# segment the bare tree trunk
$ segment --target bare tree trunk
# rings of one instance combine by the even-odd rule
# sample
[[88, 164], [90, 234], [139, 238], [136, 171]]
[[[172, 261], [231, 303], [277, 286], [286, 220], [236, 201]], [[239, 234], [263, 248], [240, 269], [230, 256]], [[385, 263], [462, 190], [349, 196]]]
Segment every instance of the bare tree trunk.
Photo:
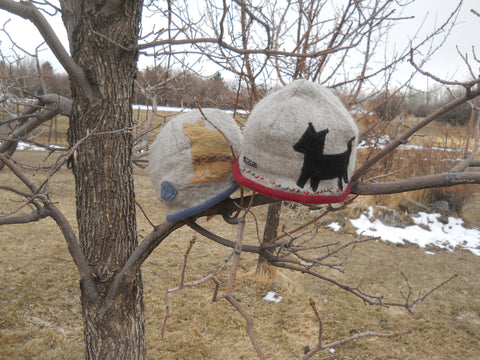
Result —
[[75, 153], [73, 167], [75, 178], [79, 240], [86, 258], [93, 271], [96, 286], [100, 301], [94, 301], [82, 287], [82, 303], [86, 349], [86, 359], [145, 359], [145, 349], [143, 289], [141, 274], [137, 273], [132, 282], [119, 289], [111, 306], [105, 307], [104, 301], [114, 277], [121, 269], [137, 245], [137, 231], [132, 162], [132, 104], [137, 55], [135, 48], [141, 15], [142, 1], [136, 0], [121, 1], [106, 1], [112, 6], [99, 8], [89, 1], [63, 1], [64, 20], [69, 33], [72, 58], [83, 68], [92, 93], [88, 92], [80, 81], [72, 77], [72, 109], [69, 133], [69, 142], [71, 146], [79, 144]]
[[[262, 245], [272, 242], [276, 239], [280, 219], [280, 215], [282, 202], [280, 201], [269, 204], [267, 213], [267, 217], [265, 223]], [[268, 265], [266, 258], [260, 255], [258, 259], [256, 271], [257, 275], [265, 276], [266, 278], [270, 277], [271, 273], [275, 268]]]

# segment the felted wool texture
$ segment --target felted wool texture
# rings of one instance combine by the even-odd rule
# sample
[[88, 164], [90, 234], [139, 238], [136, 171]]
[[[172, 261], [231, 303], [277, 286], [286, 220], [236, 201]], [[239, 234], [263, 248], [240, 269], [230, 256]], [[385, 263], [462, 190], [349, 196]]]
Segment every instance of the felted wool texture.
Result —
[[[233, 158], [225, 137], [229, 140], [235, 154], [239, 154], [242, 142], [242, 134], [234, 119], [226, 113], [219, 110], [206, 108], [201, 111], [195, 110], [180, 115], [172, 119], [162, 128], [151, 147], [149, 164], [151, 180], [154, 186], [157, 197], [167, 206], [167, 220], [173, 222], [178, 221], [201, 212], [225, 199], [239, 187], [232, 174]], [[208, 120], [204, 121], [203, 113]]]
[[[263, 98], [254, 108], [245, 126], [242, 151], [234, 168], [234, 174], [237, 182], [258, 192], [279, 199], [314, 204], [344, 201], [350, 190], [348, 182], [355, 167], [356, 148], [358, 137], [358, 130], [354, 120], [341, 102], [329, 89], [306, 80], [296, 80], [287, 86]], [[323, 152], [321, 148], [322, 138], [324, 143]], [[327, 133], [320, 134], [328, 129]]]

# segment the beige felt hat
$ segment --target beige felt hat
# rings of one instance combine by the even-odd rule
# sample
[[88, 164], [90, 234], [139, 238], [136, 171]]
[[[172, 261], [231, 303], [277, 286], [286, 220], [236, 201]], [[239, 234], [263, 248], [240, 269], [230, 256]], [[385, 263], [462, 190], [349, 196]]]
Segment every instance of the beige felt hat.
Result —
[[167, 206], [167, 221], [175, 222], [196, 214], [222, 201], [235, 191], [238, 187], [232, 173], [234, 154], [239, 154], [242, 140], [242, 135], [234, 119], [228, 113], [214, 109], [203, 109], [202, 111], [196, 110], [184, 113], [174, 118], [164, 126], [151, 146], [149, 164], [151, 180], [154, 186], [157, 196]]
[[254, 107], [245, 126], [242, 150], [234, 167], [234, 176], [238, 183], [260, 193], [279, 199], [309, 204], [332, 203], [343, 201], [350, 192], [349, 180], [354, 169], [358, 131], [354, 120], [339, 99], [328, 89], [318, 84], [305, 80], [298, 80], [264, 98]]

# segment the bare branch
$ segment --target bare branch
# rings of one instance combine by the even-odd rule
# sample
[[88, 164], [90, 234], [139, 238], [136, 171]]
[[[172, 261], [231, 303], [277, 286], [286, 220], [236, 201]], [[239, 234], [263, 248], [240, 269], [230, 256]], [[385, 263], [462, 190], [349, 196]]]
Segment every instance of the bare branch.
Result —
[[401, 180], [395, 181], [369, 184], [365, 183], [357, 182], [352, 185], [351, 192], [352, 194], [363, 195], [368, 195], [391, 194], [422, 189], [440, 187], [446, 187], [455, 185], [472, 184], [480, 184], [480, 172], [466, 172], [462, 173], [454, 172], [447, 172], [438, 174], [422, 176]]
[[[316, 222], [333, 210], [333, 209], [334, 208], [330, 207], [325, 212], [306, 223], [289, 232], [291, 234], [292, 234], [299, 231]], [[352, 197], [343, 203], [341, 207], [334, 210], [341, 210], [345, 208], [350, 204], [356, 199], [356, 197]], [[282, 239], [284, 237], [288, 235], [286, 234], [278, 236], [276, 240]]]
[[[195, 231], [204, 236], [224, 246], [230, 247], [230, 248], [234, 249], [236, 244], [235, 242], [225, 239], [217, 235], [212, 233], [206, 229], [199, 225], [192, 219], [189, 218], [184, 220], [187, 225]], [[241, 251], [243, 251], [256, 253], [260, 253], [262, 247], [258, 246], [246, 245], [242, 245]]]
[[[36, 102], [32, 105], [25, 108], [21, 115], [10, 120], [21, 120], [26, 119], [23, 124], [24, 125], [19, 126], [9, 134], [7, 138], [0, 143], [0, 153], [7, 153], [12, 156], [16, 149], [18, 141], [20, 140], [40, 125], [60, 113], [63, 114], [69, 114], [71, 109], [71, 100], [56, 94], [44, 94], [46, 95], [39, 96]], [[4, 167], [4, 162], [0, 166], [0, 170]], [[39, 109], [43, 109], [43, 111], [36, 113]]]
[[385, 338], [396, 337], [407, 334], [411, 333], [411, 330], [407, 330], [403, 331], [390, 333], [368, 332], [360, 333], [347, 338], [342, 339], [328, 344], [316, 347], [310, 351], [301, 358], [303, 360], [310, 359], [314, 355], [320, 351], [337, 347], [346, 343], [354, 341], [362, 338], [369, 337], [381, 337]]
[[352, 176], [351, 181], [353, 183], [359, 180], [374, 164], [398, 147], [398, 146], [407, 142], [409, 138], [419, 130], [433, 121], [443, 114], [475, 97], [480, 96], [480, 87], [475, 88], [477, 89], [472, 90], [448, 103], [444, 105], [400, 135], [389, 144], [382, 150], [377, 153], [360, 166], [354, 173]]
[[136, 47], [141, 50], [158, 46], [167, 45], [184, 45], [207, 44], [211, 43], [213, 44], [217, 44], [224, 49], [240, 55], [249, 55], [256, 54], [270, 56], [286, 56], [302, 58], [314, 58], [334, 52], [345, 50], [352, 46], [340, 47], [336, 47], [332, 49], [321, 50], [310, 53], [295, 53], [290, 51], [286, 51], [270, 49], [244, 49], [235, 47], [217, 38], [198, 38], [190, 39], [186, 39], [166, 39], [144, 44], [140, 44]]
[[[178, 291], [184, 288], [197, 286], [202, 284], [208, 281], [208, 280], [212, 280], [215, 284], [213, 300], [214, 302], [217, 296], [218, 290], [220, 285], [220, 281], [216, 278], [215, 274], [212, 273], [202, 278], [194, 281], [183, 283], [183, 281], [180, 285], [174, 288], [167, 289], [165, 296], [165, 315], [161, 330], [161, 334], [162, 338], [163, 338], [169, 316], [169, 311], [168, 294]], [[186, 266], [185, 262], [183, 266]]]
[[163, 337], [169, 315], [169, 311], [168, 294], [171, 293], [182, 290], [184, 288], [197, 286], [202, 284], [209, 280], [211, 280], [215, 283], [215, 287], [212, 302], [217, 299], [218, 289], [220, 285], [220, 281], [217, 279], [216, 275], [223, 270], [227, 263], [230, 257], [227, 258], [227, 259], [220, 269], [215, 272], [208, 275], [200, 279], [193, 281], [185, 283], [184, 280], [185, 270], [187, 266], [187, 261], [188, 255], [195, 241], [195, 235], [191, 241], [184, 256], [184, 260], [182, 268], [181, 278], [180, 283], [177, 287], [171, 288], [166, 290], [165, 297], [165, 315], [161, 331], [161, 336]]
[[411, 332], [410, 330], [391, 333], [365, 332], [340, 340], [324, 345], [322, 344], [323, 340], [323, 322], [315, 303], [312, 299], [309, 299], [310, 306], [311, 306], [319, 325], [318, 339], [317, 346], [309, 351], [301, 358], [302, 360], [311, 358], [317, 353], [324, 350], [337, 347], [346, 343], [365, 337], [395, 337], [407, 334]]
[[0, 225], [24, 224], [38, 221], [47, 217], [51, 216], [51, 212], [45, 209], [39, 209], [29, 214], [14, 216], [0, 216]]
[[227, 296], [231, 296], [232, 294], [233, 287], [236, 277], [237, 270], [240, 259], [242, 248], [243, 237], [245, 226], [245, 217], [239, 218], [237, 234], [235, 245], [233, 258], [231, 271], [228, 282], [226, 292]]
[[115, 277], [110, 287], [100, 312], [104, 314], [114, 302], [115, 299], [121, 286], [131, 283], [135, 277], [141, 265], [162, 241], [175, 230], [181, 227], [185, 224], [183, 221], [175, 223], [165, 221], [154, 229], [139, 245], [128, 259], [120, 272]]
[[183, 266], [182, 265], [181, 277], [179, 285], [180, 290], [184, 286], [185, 272], [187, 263], [187, 259], [190, 252], [192, 248], [196, 241], [196, 236], [194, 235], [191, 240], [188, 247], [186, 253], [185, 251]]
[[412, 304], [407, 304], [407, 309], [411, 312], [413, 312], [419, 304], [425, 300], [428, 296], [441, 287], [458, 276], [456, 273], [449, 278], [438, 285], [434, 287], [423, 295], [415, 300], [414, 300]]
[[84, 289], [84, 293], [91, 303], [98, 305], [100, 301], [100, 297], [96, 289], [93, 278], [93, 272], [84, 255], [74, 231], [67, 219], [59, 209], [49, 202], [48, 204], [45, 204], [46, 208], [50, 212], [51, 216], [55, 221], [59, 227], [67, 243], [69, 251], [80, 274], [80, 281]]
[[[307, 264], [301, 264], [293, 262], [285, 261], [268, 253], [264, 254], [271, 264], [278, 267], [300, 272], [306, 274], [308, 274], [317, 278], [328, 282], [348, 292], [364, 301], [366, 304], [373, 305], [392, 306], [403, 307], [412, 312], [420, 302], [424, 301], [427, 296], [431, 294], [439, 288], [443, 286], [456, 277], [456, 274], [439, 285], [434, 287], [423, 296], [418, 298], [411, 302], [409, 298], [402, 303], [389, 301], [385, 301], [383, 296], [369, 294], [361, 290], [359, 286], [353, 287], [345, 284], [331, 277], [322, 274], [314, 270]], [[409, 286], [409, 290], [411, 293], [411, 289]]]
[[242, 250], [242, 244], [245, 225], [245, 217], [240, 217], [238, 223], [238, 227], [237, 236], [233, 253], [233, 258], [228, 282], [225, 294], [217, 297], [218, 288], [220, 283], [214, 274], [211, 274], [199, 280], [185, 284], [184, 281], [184, 277], [187, 260], [188, 255], [195, 240], [193, 238], [184, 256], [184, 260], [181, 275], [180, 283], [178, 287], [167, 290], [165, 299], [166, 309], [166, 316], [165, 316], [162, 328], [162, 337], [164, 331], [169, 312], [168, 297], [168, 293], [181, 290], [184, 286], [195, 286], [212, 279], [216, 284], [213, 301], [218, 301], [222, 299], [225, 299], [243, 316], [247, 323], [247, 331], [254, 347], [260, 359], [266, 359], [266, 358], [257, 340], [254, 329], [254, 323], [253, 319], [248, 312], [235, 298], [232, 294], [237, 272], [239, 262]]
[[233, 287], [236, 277], [239, 262], [242, 250], [242, 244], [245, 225], [245, 217], [239, 218], [237, 235], [230, 274], [225, 295], [218, 297], [217, 300], [224, 298], [243, 316], [247, 323], [247, 331], [249, 335], [251, 341], [260, 359], [266, 359], [266, 358], [259, 344], [255, 334], [253, 318], [249, 315], [247, 311], [232, 295]]
[[[28, 220], [35, 221], [49, 216], [53, 218], [62, 232], [67, 243], [69, 251], [80, 274], [81, 283], [84, 286], [86, 295], [92, 303], [98, 303], [100, 299], [93, 281], [93, 276], [92, 271], [82, 251], [77, 239], [74, 231], [65, 217], [50, 201], [46, 195], [38, 198], [42, 203], [44, 207], [31, 214], [12, 218], [8, 218], [2, 222], [2, 218], [0, 218], [0, 225], [7, 224], [11, 224], [12, 219], [25, 223]], [[37, 188], [4, 154], [0, 153], [0, 161], [4, 163], [15, 175], [18, 178], [29, 188], [32, 193], [29, 197], [36, 196], [42, 187]]]
[[13, 163], [7, 156], [1, 153], [0, 154], [0, 161], [4, 163], [14, 174], [17, 178], [23, 182], [32, 193], [32, 194], [36, 194], [38, 191], [38, 189], [35, 184], [28, 179]]
[[[413, 47], [410, 52], [410, 56], [409, 61], [412, 66], [419, 72], [424, 75], [442, 84], [447, 85], [453, 85], [466, 87], [467, 91], [471, 88], [476, 84], [480, 83], [480, 78], [475, 79], [469, 82], [448, 81], [440, 78], [429, 72], [422, 70], [415, 62], [413, 58]], [[468, 63], [464, 57], [460, 54], [466, 63], [468, 64]], [[472, 74], [473, 76], [473, 73], [470, 68], [471, 75]], [[458, 47], [457, 50], [458, 52]]]
[[56, 34], [48, 22], [38, 9], [30, 2], [18, 2], [10, 0], [0, 0], [0, 8], [10, 12], [30, 21], [34, 24], [56, 57], [70, 75], [75, 78], [82, 88], [86, 95], [91, 101], [94, 98], [93, 91], [81, 67], [75, 63], [63, 46]]

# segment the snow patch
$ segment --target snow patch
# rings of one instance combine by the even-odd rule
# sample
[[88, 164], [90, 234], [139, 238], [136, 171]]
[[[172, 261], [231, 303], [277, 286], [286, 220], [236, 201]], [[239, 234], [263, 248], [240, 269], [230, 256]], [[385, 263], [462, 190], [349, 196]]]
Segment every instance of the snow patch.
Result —
[[265, 301], [279, 303], [283, 298], [284, 297], [280, 296], [277, 297], [275, 292], [273, 291], [269, 291], [262, 299]]
[[[172, 113], [179, 112], [187, 112], [192, 111], [192, 108], [184, 107], [178, 107], [162, 106], [158, 106], [156, 107], [157, 111], [172, 112]], [[133, 110], [152, 110], [152, 106], [148, 105], [145, 105], [135, 104], [133, 105], [132, 106]], [[237, 109], [236, 112], [239, 113], [244, 114], [248, 114], [247, 110]], [[233, 113], [233, 110], [224, 110], [229, 113]]]
[[353, 226], [357, 228], [357, 233], [366, 236], [376, 237], [382, 240], [397, 244], [403, 244], [407, 242], [415, 244], [422, 248], [430, 245], [451, 251], [458, 247], [466, 249], [472, 252], [475, 256], [480, 256], [480, 231], [476, 229], [468, 229], [463, 226], [463, 220], [458, 218], [448, 217], [448, 223], [444, 224], [437, 219], [442, 215], [421, 212], [416, 216], [412, 218], [415, 224], [404, 228], [384, 225], [380, 220], [372, 218], [373, 211], [370, 207], [368, 214], [363, 214], [357, 219], [349, 219]]
[[333, 222], [327, 225], [327, 227], [329, 227], [335, 232], [339, 231], [341, 229], [341, 225], [337, 222]]

